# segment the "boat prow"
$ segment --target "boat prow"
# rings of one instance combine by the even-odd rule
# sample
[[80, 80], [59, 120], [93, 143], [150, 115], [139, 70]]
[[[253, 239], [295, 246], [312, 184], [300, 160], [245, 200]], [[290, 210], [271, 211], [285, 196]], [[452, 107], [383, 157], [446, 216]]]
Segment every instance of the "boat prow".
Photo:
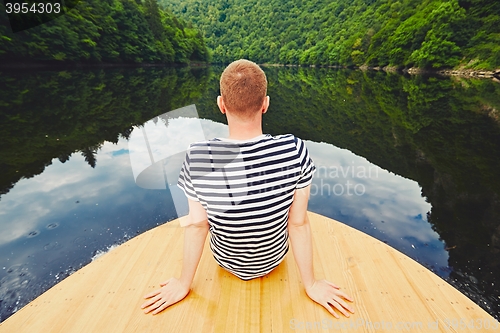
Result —
[[140, 308], [144, 295], [158, 288], [161, 281], [180, 274], [182, 262], [183, 232], [178, 220], [157, 227], [126, 242], [70, 276], [24, 307], [0, 325], [0, 332], [283, 332], [293, 331], [322, 332], [328, 330], [351, 332], [393, 331], [429, 332], [461, 332], [500, 331], [498, 321], [442, 279], [410, 258], [378, 240], [341, 223], [314, 213], [309, 213], [314, 241], [314, 266], [316, 278], [332, 281], [354, 298], [355, 315], [335, 319], [321, 306], [310, 300], [306, 295], [291, 251], [276, 269], [264, 277], [248, 281], [243, 281], [222, 269], [214, 261], [207, 242], [190, 292], [185, 299], [155, 316], [144, 314]]

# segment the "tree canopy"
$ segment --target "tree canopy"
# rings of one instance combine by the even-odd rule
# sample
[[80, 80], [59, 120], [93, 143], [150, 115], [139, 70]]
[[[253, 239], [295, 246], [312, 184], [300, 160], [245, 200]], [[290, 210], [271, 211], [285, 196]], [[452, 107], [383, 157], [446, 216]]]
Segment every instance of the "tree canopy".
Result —
[[155, 0], [86, 0], [79, 2], [77, 6], [54, 20], [26, 30], [14, 33], [11, 29], [4, 5], [0, 3], [0, 61], [38, 61], [96, 63], [186, 63], [190, 61], [208, 61], [208, 53], [200, 32], [167, 10], [161, 10]]
[[458, 66], [481, 69], [496, 69], [500, 67], [500, 2], [485, 0], [336, 0], [287, 1], [281, 0], [159, 0], [160, 4], [170, 9], [176, 14], [191, 22], [202, 31], [208, 46], [213, 54], [213, 62], [226, 63], [239, 58], [246, 58], [262, 63], [301, 64], [307, 65], [378, 66], [441, 68]]

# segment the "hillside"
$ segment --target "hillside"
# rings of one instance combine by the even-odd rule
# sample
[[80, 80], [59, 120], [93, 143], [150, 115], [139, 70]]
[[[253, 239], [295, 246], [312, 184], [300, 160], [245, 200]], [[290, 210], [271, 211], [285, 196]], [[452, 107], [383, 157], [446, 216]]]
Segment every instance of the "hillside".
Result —
[[66, 13], [46, 23], [28, 29], [22, 26], [31, 22], [43, 20], [41, 14], [28, 12], [7, 17], [7, 7], [0, 3], [0, 62], [11, 62], [94, 63], [185, 63], [191, 61], [207, 61], [208, 53], [201, 34], [190, 25], [174, 16], [171, 12], [161, 10], [155, 0], [108, 0], [104, 1], [86, 0], [80, 2], [73, 8], [64, 8]]
[[202, 31], [207, 45], [213, 54], [212, 62], [226, 63], [238, 58], [247, 58], [262, 63], [301, 64], [356, 66], [386, 66], [432, 68], [445, 68], [456, 67], [480, 69], [500, 69], [500, 2], [489, 0], [426, 0], [422, 1], [404, 0], [326, 0], [296, 1], [273, 0], [267, 1], [253, 0], [158, 0], [160, 4], [194, 25]]

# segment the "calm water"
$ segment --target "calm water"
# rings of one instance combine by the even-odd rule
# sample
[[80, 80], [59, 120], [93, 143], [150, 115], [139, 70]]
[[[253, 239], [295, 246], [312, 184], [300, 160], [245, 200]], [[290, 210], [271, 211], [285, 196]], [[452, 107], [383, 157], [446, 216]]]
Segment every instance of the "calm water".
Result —
[[[88, 263], [96, 256], [138, 234], [177, 217], [179, 209], [175, 191], [171, 193], [169, 185], [175, 183], [180, 160], [189, 140], [225, 135], [227, 128], [215, 104], [220, 68], [198, 69], [126, 68], [23, 72], [4, 71], [0, 73], [0, 278], [0, 321], [4, 320], [42, 292]], [[498, 319], [500, 311], [500, 109], [500, 84], [490, 81], [424, 77], [407, 77], [396, 74], [318, 69], [268, 68], [268, 75], [271, 106], [264, 119], [264, 131], [272, 134], [293, 133], [305, 140], [318, 170], [313, 181], [310, 210], [344, 222], [385, 242], [418, 261], [451, 283]], [[141, 153], [150, 152], [151, 160], [162, 162], [162, 182], [148, 182], [139, 174], [149, 165], [139, 166]], [[196, 104], [197, 116], [182, 117], [167, 111]]]

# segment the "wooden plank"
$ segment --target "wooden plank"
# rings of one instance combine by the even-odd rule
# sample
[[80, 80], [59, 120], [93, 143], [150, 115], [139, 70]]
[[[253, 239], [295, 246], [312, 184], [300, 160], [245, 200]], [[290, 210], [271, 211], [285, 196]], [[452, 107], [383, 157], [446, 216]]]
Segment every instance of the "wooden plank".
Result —
[[306, 296], [291, 250], [283, 262], [271, 273], [259, 279], [243, 281], [220, 268], [213, 259], [207, 242], [191, 291], [186, 299], [155, 316], [143, 314], [140, 306], [143, 302], [142, 296], [159, 287], [160, 282], [180, 274], [182, 264], [183, 232], [177, 220], [158, 227], [134, 238], [91, 263], [58, 284], [0, 324], [0, 332], [191, 332], [280, 332], [295, 331], [322, 332], [326, 331], [347, 332], [405, 331], [418, 332], [500, 332], [500, 324], [482, 309], [439, 277], [408, 257], [366, 234], [320, 215], [309, 213], [314, 242], [314, 261], [316, 277], [327, 279], [337, 284], [355, 299], [355, 314], [348, 318], [335, 319], [324, 309]]

